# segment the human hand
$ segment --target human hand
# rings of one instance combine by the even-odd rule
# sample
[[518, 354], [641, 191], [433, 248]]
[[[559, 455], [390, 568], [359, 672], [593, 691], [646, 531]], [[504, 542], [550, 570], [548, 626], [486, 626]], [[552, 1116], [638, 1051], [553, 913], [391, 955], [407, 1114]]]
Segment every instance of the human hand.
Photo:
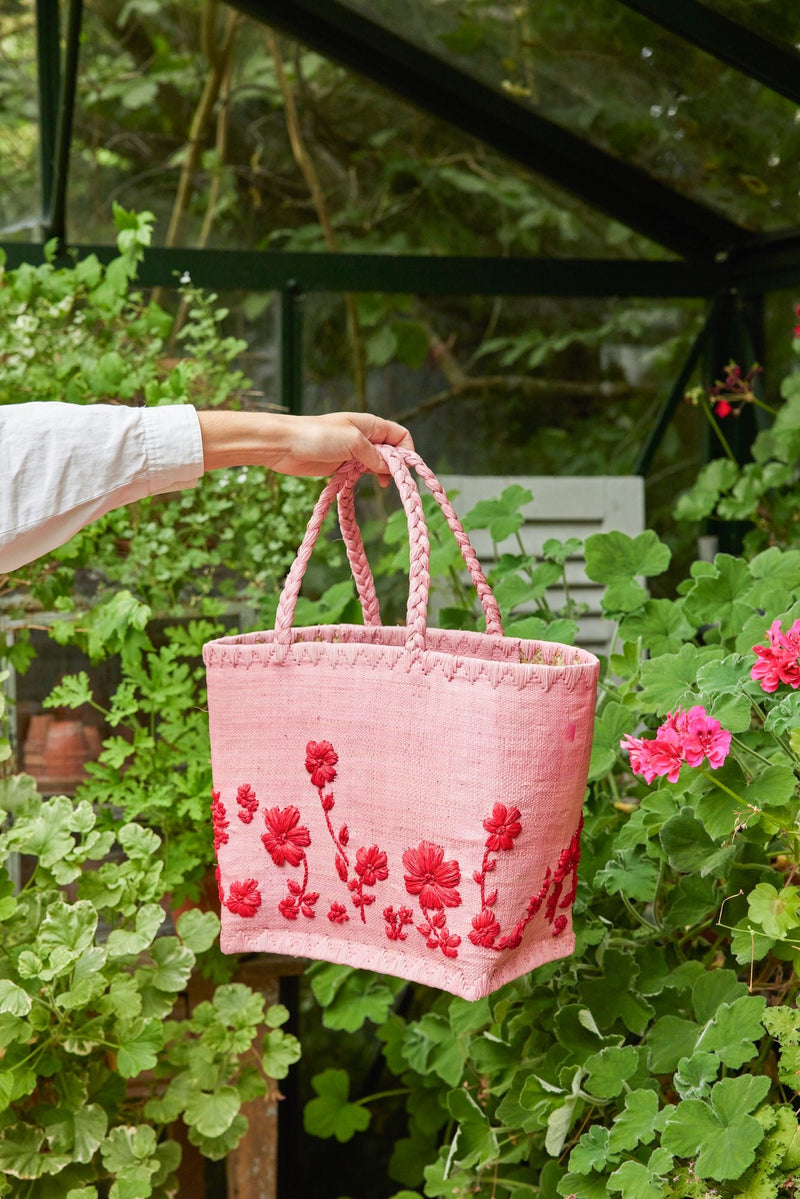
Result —
[[222, 411], [202, 411], [198, 413], [202, 433], [205, 470], [244, 465], [264, 465], [282, 474], [304, 476], [326, 476], [332, 474], [343, 462], [355, 459], [377, 475], [380, 483], [385, 486], [390, 480], [388, 465], [373, 445], [383, 443], [407, 449], [414, 449], [411, 436], [403, 426], [372, 414], [357, 412], [340, 412], [316, 416], [300, 416]]

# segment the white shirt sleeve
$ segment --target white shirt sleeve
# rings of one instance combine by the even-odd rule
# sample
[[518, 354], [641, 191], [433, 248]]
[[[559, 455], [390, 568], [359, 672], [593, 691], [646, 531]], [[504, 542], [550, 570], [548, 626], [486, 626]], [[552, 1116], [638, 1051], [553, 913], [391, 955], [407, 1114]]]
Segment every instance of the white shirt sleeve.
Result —
[[111, 405], [81, 406], [55, 401], [0, 405], [0, 573], [9, 572], [64, 543], [85, 525], [114, 508], [149, 495], [192, 487], [203, 473], [203, 447], [197, 411], [189, 404], [146, 409]]

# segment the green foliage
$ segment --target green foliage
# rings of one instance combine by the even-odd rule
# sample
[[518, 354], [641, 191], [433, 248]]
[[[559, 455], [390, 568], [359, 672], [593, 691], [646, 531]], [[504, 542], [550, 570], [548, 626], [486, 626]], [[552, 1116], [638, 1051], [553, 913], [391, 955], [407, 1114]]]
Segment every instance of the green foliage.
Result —
[[[388, 1105], [400, 1134], [388, 1166], [391, 1179], [429, 1197], [469, 1193], [493, 1199], [541, 1194], [593, 1199], [610, 1194], [632, 1199], [791, 1195], [799, 1146], [792, 1104], [800, 1056], [796, 1002], [800, 959], [800, 889], [797, 885], [800, 756], [792, 736], [800, 724], [800, 709], [787, 686], [767, 694], [749, 674], [773, 617], [788, 627], [800, 614], [800, 576], [793, 552], [771, 549], [748, 560], [724, 555], [696, 565], [674, 599], [650, 600], [641, 583], [667, 568], [670, 552], [651, 532], [634, 539], [614, 532], [589, 537], [585, 549], [588, 574], [605, 585], [603, 611], [620, 622], [617, 651], [603, 669], [575, 915], [576, 956], [543, 967], [473, 1004], [419, 987], [396, 990], [393, 980], [335, 965], [314, 965], [310, 983], [326, 1024], [353, 1033], [372, 1024], [384, 1049], [380, 1091], [363, 1095], [340, 1061], [315, 1076], [305, 1127], [316, 1135], [349, 1139]], [[682, 766], [676, 783], [660, 776], [648, 787], [632, 771], [619, 743], [628, 732], [648, 736], [670, 711], [700, 705], [733, 733], [730, 752], [720, 768]], [[512, 603], [539, 602], [534, 572], [540, 565], [509, 554], [495, 572], [496, 591]], [[515, 489], [468, 515], [470, 528], [494, 528], [494, 538], [512, 535], [527, 494]], [[574, 546], [550, 546], [545, 556], [558, 572]]]
[[[162, 1198], [173, 1193], [181, 1149], [165, 1130], [181, 1117], [192, 1141], [207, 1157], [221, 1157], [240, 1140], [248, 1124], [240, 1112], [243, 1101], [267, 1092], [282, 1069], [300, 1055], [297, 1041], [280, 1028], [287, 1015], [277, 1004], [265, 1012], [264, 998], [240, 983], [221, 985], [183, 1021], [172, 1014], [198, 958], [215, 942], [220, 924], [215, 914], [189, 910], [177, 919], [173, 935], [166, 930], [161, 839], [137, 824], [122, 825], [115, 834], [100, 830], [91, 804], [62, 796], [43, 801], [26, 775], [0, 781], [0, 913], [3, 929], [0, 957], [0, 1043], [3, 1049], [3, 1071], [0, 1075], [0, 1171], [21, 1188], [40, 1178], [52, 1179], [51, 1194], [95, 1195], [94, 1184], [110, 1188], [109, 1195]], [[15, 892], [7, 873], [10, 854], [22, 854], [31, 867], [22, 888]]]

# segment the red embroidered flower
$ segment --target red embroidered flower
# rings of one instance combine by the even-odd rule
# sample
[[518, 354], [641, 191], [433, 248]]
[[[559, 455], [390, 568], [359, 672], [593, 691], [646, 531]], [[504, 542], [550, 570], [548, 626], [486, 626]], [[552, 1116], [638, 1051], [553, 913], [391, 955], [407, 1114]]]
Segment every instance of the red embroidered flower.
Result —
[[349, 917], [346, 909], [344, 905], [337, 902], [333, 902], [328, 913], [328, 919], [333, 923], [343, 923], [348, 921]]
[[383, 917], [386, 922], [385, 932], [388, 939], [405, 941], [408, 935], [404, 930], [407, 925], [413, 923], [413, 913], [411, 909], [402, 905], [396, 914], [393, 907], [389, 906], [383, 912]]
[[364, 885], [372, 887], [378, 881], [384, 881], [388, 876], [387, 854], [375, 845], [367, 849], [363, 847], [357, 851], [355, 869], [356, 873], [360, 876]]
[[243, 823], [247, 824], [251, 823], [258, 806], [258, 801], [255, 793], [252, 787], [248, 784], [243, 784], [238, 788], [237, 795], [237, 803], [241, 806], [238, 814], [239, 818]]
[[277, 866], [283, 866], [286, 861], [292, 866], [298, 866], [305, 856], [304, 849], [310, 845], [310, 834], [306, 827], [298, 825], [300, 814], [296, 807], [292, 806], [283, 809], [276, 807], [264, 811], [267, 830], [262, 836], [262, 842]]
[[216, 790], [212, 790], [212, 802], [211, 809], [214, 838], [214, 848], [216, 853], [221, 845], [227, 843], [229, 839], [227, 829], [229, 825], [224, 806], [221, 801], [220, 792]]
[[407, 849], [403, 855], [403, 864], [408, 872], [404, 876], [406, 887], [409, 894], [418, 896], [422, 907], [428, 909], [440, 909], [444, 907], [455, 907], [461, 905], [461, 897], [456, 889], [460, 881], [460, 869], [456, 860], [443, 861], [444, 853], [442, 847], [423, 840], [416, 849]]
[[310, 774], [312, 784], [319, 789], [336, 779], [335, 767], [338, 761], [338, 756], [330, 742], [326, 741], [316, 742], [311, 741], [306, 745], [306, 769]]
[[500, 850], [511, 850], [515, 839], [521, 833], [520, 812], [516, 807], [507, 808], [503, 803], [496, 803], [493, 808], [492, 816], [483, 821], [483, 828], [491, 834], [484, 843], [489, 850], [496, 852]]
[[243, 917], [253, 917], [261, 906], [262, 898], [256, 880], [251, 878], [240, 882], [236, 881], [231, 883], [226, 906], [230, 911]]
[[472, 921], [473, 930], [469, 934], [469, 940], [476, 946], [492, 947], [496, 938], [500, 931], [500, 925], [490, 908], [484, 908], [479, 915], [475, 916]]

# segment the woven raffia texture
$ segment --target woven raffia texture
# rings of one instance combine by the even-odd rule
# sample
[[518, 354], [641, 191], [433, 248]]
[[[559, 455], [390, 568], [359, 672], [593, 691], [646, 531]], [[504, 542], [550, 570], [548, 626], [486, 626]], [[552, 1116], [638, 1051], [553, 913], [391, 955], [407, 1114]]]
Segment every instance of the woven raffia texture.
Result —
[[[571, 909], [576, 887], [582, 803], [587, 773], [599, 662], [576, 648], [503, 637], [493, 597], [482, 577], [478, 581], [490, 633], [465, 633], [426, 628], [427, 566], [424, 526], [413, 523], [421, 513], [409, 491], [407, 462], [416, 456], [396, 453], [389, 458], [409, 515], [412, 566], [407, 627], [382, 627], [349, 502], [358, 469], [343, 469], [326, 488], [287, 584], [274, 631], [224, 638], [206, 646], [214, 790], [212, 810], [223, 918], [222, 947], [227, 952], [269, 951], [340, 962], [406, 977], [474, 999], [544, 962], [573, 952]], [[366, 613], [366, 625], [293, 628], [291, 616], [320, 509], [340, 494], [340, 515]]]

